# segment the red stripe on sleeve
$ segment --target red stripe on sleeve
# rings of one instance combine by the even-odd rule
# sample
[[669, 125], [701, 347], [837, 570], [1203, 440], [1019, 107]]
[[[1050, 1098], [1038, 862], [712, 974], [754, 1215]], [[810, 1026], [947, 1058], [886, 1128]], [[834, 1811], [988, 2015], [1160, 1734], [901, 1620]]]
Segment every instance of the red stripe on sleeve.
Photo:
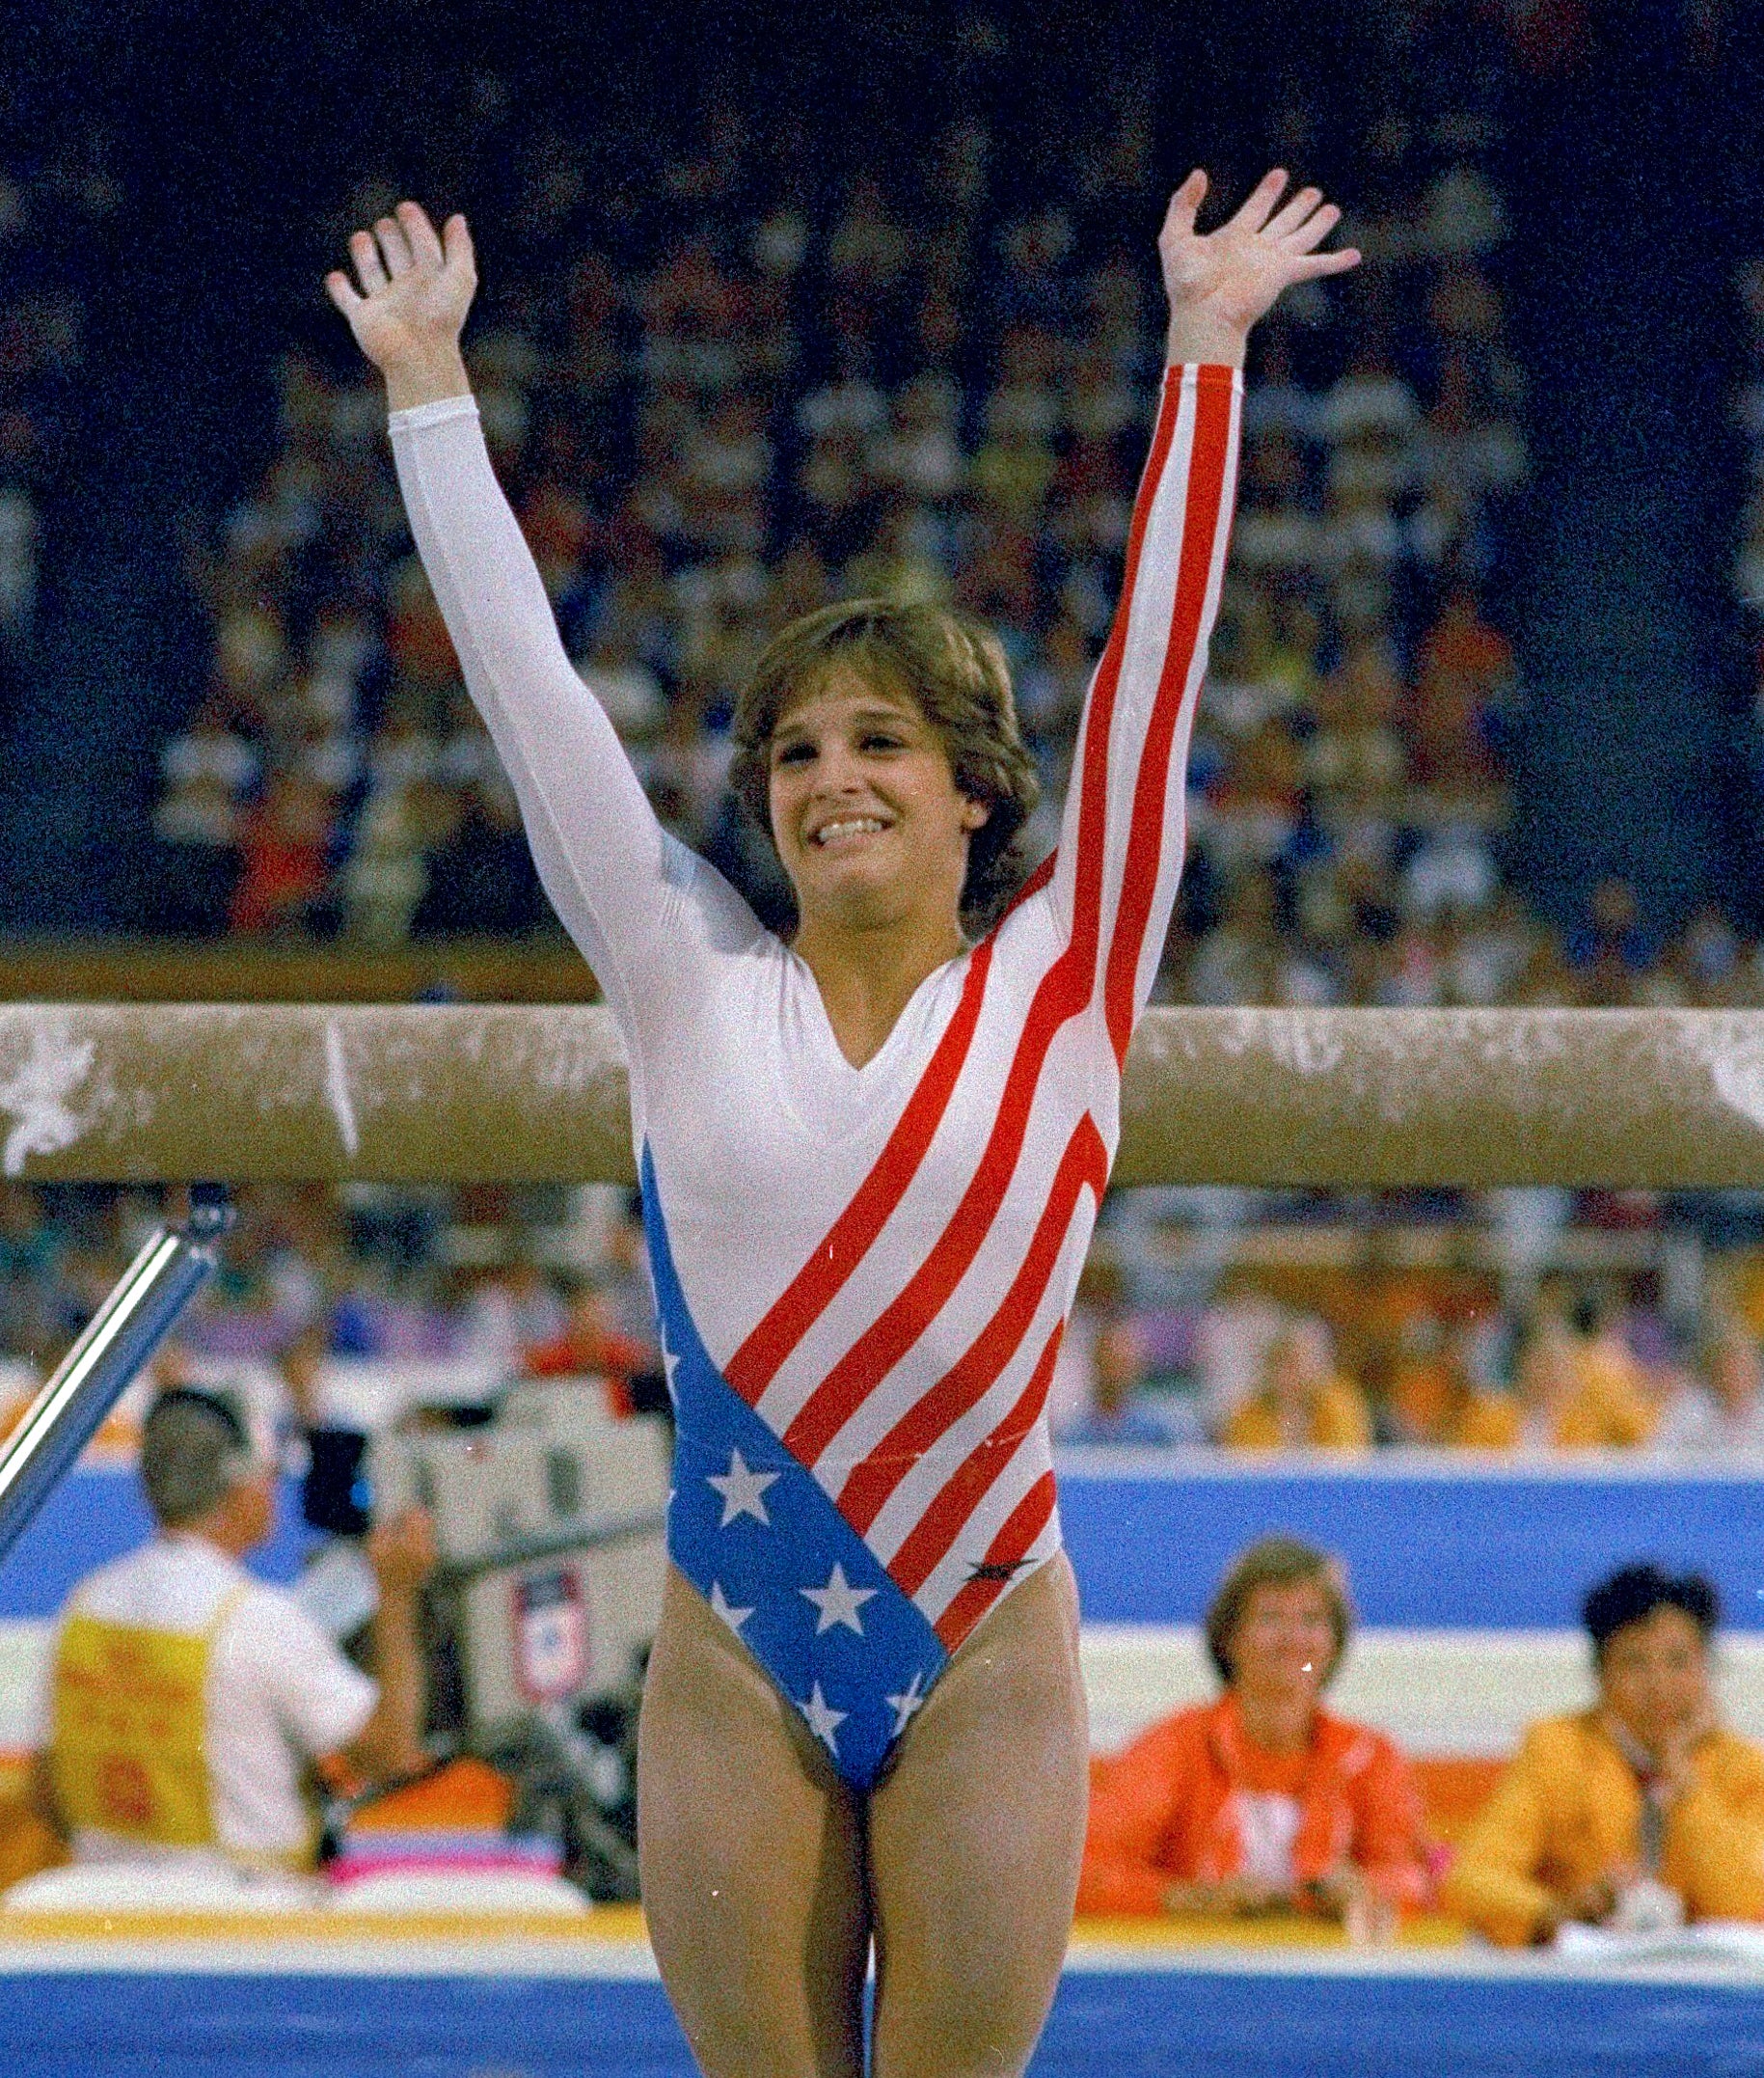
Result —
[[1081, 725], [1082, 756], [1080, 803], [1074, 862], [1073, 943], [1092, 943], [1091, 930], [1098, 926], [1108, 836], [1108, 782], [1111, 742], [1119, 685], [1147, 532], [1174, 438], [1181, 406], [1180, 383], [1166, 379], [1152, 447], [1136, 497], [1126, 555], [1123, 591], [1105, 648], [1095, 676]]
[[[982, 1562], [989, 1566], [1013, 1566], [1026, 1554], [1050, 1519], [1056, 1502], [1054, 1474], [1045, 1471], [1018, 1503], [1001, 1528]], [[934, 1627], [946, 1649], [953, 1653], [1010, 1583], [985, 1578], [967, 1581]]]
[[945, 1484], [889, 1564], [889, 1574], [908, 1596], [915, 1595], [947, 1553], [984, 1497], [1040, 1418], [1049, 1387], [1065, 1324], [1057, 1322], [1021, 1395], [988, 1436], [981, 1441]]
[[988, 1393], [1017, 1353], [1045, 1292], [1081, 1190], [1088, 1187], [1099, 1203], [1107, 1178], [1107, 1151], [1090, 1115], [1086, 1112], [1069, 1140], [1024, 1259], [997, 1310], [957, 1363], [903, 1414], [847, 1479], [837, 1498], [842, 1515], [860, 1536], [865, 1534], [910, 1466]]
[[1233, 370], [1205, 366], [1197, 370], [1195, 418], [1180, 568], [1173, 607], [1171, 635], [1137, 775], [1119, 908], [1109, 952], [1104, 996], [1107, 1026], [1118, 1064], [1123, 1061], [1131, 1033], [1134, 983], [1158, 877], [1172, 746], [1196, 654], [1221, 524], [1227, 523], [1221, 509], [1230, 461], [1235, 391]]
[[900, 1202], [921, 1165], [963, 1071], [980, 1015], [993, 949], [990, 938], [975, 948], [957, 1010], [875, 1165], [821, 1244], [734, 1354], [724, 1373], [730, 1384], [750, 1405], [755, 1405], [778, 1370], [844, 1285]]

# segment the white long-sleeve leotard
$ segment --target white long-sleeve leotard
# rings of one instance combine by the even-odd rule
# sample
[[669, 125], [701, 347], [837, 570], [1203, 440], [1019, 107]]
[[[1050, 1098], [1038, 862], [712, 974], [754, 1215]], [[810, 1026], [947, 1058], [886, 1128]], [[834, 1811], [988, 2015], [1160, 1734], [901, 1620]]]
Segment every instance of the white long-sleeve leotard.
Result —
[[1086, 703], [1057, 850], [989, 936], [922, 982], [878, 1054], [858, 1069], [840, 1053], [810, 971], [713, 869], [662, 829], [602, 708], [565, 657], [537, 570], [491, 470], [470, 397], [394, 415], [397, 469], [416, 538], [473, 694], [514, 787], [546, 892], [603, 986], [630, 1052], [633, 1124], [680, 1432], [669, 1542], [673, 1557], [785, 1688], [852, 1780], [873, 1777], [947, 1657], [999, 1596], [1058, 1548], [1059, 1528], [1043, 1401], [1118, 1137], [1121, 1062], [1154, 976], [1182, 862], [1185, 754], [1223, 573], [1235, 479], [1240, 380], [1228, 368], [1170, 370], [1128, 539], [1124, 595]]

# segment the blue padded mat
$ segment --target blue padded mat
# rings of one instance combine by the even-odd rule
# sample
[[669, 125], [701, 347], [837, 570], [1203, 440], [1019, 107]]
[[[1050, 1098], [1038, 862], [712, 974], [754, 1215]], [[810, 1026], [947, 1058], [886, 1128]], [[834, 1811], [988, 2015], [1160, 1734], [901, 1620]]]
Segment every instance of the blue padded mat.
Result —
[[[1764, 2071], [1764, 1989], [1696, 1984], [1397, 1977], [1285, 1976], [1187, 1971], [1069, 1973], [1032, 2069], [1035, 2078], [1758, 2078]], [[29, 1974], [6, 1978], [0, 2003], [0, 2069], [23, 2078], [692, 2078], [692, 2067], [658, 1983], [622, 1981]]]

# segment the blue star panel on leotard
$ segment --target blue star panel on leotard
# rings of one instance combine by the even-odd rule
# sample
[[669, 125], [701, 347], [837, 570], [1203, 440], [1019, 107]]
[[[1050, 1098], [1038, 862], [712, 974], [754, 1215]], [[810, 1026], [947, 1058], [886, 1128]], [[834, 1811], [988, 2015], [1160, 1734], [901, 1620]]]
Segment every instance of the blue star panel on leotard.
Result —
[[678, 1429], [666, 1539], [670, 1557], [798, 1708], [846, 1781], [862, 1790], [873, 1788], [902, 1734], [949, 1657], [931, 1624], [894, 1582], [815, 1479], [726, 1381], [703, 1348], [676, 1273], [648, 1147], [641, 1162], [644, 1220], [664, 1348]]

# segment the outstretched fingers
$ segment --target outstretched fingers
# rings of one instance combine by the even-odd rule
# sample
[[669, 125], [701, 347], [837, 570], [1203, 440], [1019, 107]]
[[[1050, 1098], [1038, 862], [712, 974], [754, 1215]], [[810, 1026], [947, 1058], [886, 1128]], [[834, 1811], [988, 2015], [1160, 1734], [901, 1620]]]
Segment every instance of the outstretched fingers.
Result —
[[1337, 227], [1342, 219], [1342, 212], [1338, 205], [1328, 204], [1316, 210], [1309, 219], [1288, 233], [1284, 241], [1289, 250], [1307, 253], [1314, 251]]
[[1284, 239], [1301, 229], [1322, 202], [1321, 191], [1314, 186], [1307, 186], [1297, 191], [1269, 220], [1264, 228], [1263, 235]]
[[366, 231], [359, 231], [351, 234], [348, 247], [363, 297], [370, 297], [386, 287], [388, 279], [380, 249], [372, 233]]
[[1343, 273], [1359, 264], [1363, 255], [1355, 248], [1344, 248], [1332, 252], [1296, 256], [1290, 263], [1291, 278], [1295, 281], [1307, 280]]
[[1166, 232], [1174, 229], [1190, 233], [1194, 232], [1199, 210], [1208, 190], [1208, 175], [1198, 168], [1191, 172], [1171, 197], [1164, 227]]
[[442, 241], [425, 210], [417, 203], [407, 200], [398, 205], [395, 213], [396, 223], [417, 264], [438, 269], [447, 262]]
[[448, 218], [444, 226], [443, 236], [446, 263], [475, 278], [475, 250], [466, 218], [461, 214], [455, 213]]
[[416, 264], [409, 240], [403, 228], [394, 217], [382, 217], [374, 225], [374, 236], [388, 275], [395, 280], [410, 272]]
[[1231, 220], [1231, 228], [1240, 228], [1254, 233], [1262, 232], [1268, 224], [1290, 178], [1285, 169], [1273, 168], [1263, 177]]

